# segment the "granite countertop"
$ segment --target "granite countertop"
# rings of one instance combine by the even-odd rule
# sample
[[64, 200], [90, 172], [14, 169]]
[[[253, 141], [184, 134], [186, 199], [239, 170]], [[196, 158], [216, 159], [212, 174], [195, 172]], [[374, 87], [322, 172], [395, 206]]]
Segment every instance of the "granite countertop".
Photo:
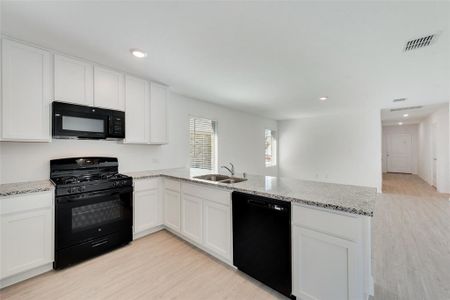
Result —
[[238, 191], [277, 199], [291, 202], [330, 209], [355, 214], [369, 216], [373, 216], [373, 214], [377, 192], [375, 188], [328, 183], [309, 181], [278, 177], [253, 175], [247, 175], [247, 181], [231, 184], [214, 182], [193, 178], [199, 174], [194, 174], [188, 169], [169, 169], [165, 170], [159, 170], [135, 172], [127, 172], [126, 174], [136, 179], [140, 179], [151, 178], [161, 176], [166, 177], [213, 186], [234, 191]]
[[54, 189], [53, 183], [49, 180], [42, 180], [38, 181], [34, 181], [14, 183], [4, 184], [0, 184], [0, 197], [4, 197], [14, 195], [32, 193], [46, 191], [50, 191]]

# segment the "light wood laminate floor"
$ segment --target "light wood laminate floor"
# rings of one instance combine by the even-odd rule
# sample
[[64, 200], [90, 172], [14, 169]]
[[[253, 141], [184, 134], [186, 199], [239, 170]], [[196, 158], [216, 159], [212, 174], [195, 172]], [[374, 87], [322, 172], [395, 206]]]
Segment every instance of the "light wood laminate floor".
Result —
[[9, 287], [0, 291], [0, 299], [42, 300], [65, 299], [81, 300], [102, 299], [197, 299], [286, 299], [279, 294], [264, 286], [255, 280], [215, 259], [168, 232], [164, 230], [135, 241], [132, 244], [83, 263], [61, 271], [53, 271]]
[[[59, 299], [250, 299], [287, 299], [243, 274], [207, 255], [167, 232], [162, 231], [136, 241], [130, 245], [105, 255], [59, 272], [50, 272], [0, 291], [0, 299], [46, 300]], [[401, 175], [388, 178], [404, 185], [395, 187], [394, 193], [386, 193], [379, 195], [373, 220], [373, 264], [375, 284], [375, 300], [450, 300], [450, 204], [446, 195], [438, 194], [430, 194], [416, 185], [413, 176], [411, 181]], [[410, 186], [415, 186], [415, 193], [422, 197], [394, 194], [396, 190], [408, 191]]]
[[430, 185], [417, 175], [413, 174], [389, 173], [383, 173], [383, 185], [382, 187], [383, 193], [392, 194], [396, 194], [416, 196], [429, 197], [448, 198], [450, 195], [438, 193], [435, 188]]

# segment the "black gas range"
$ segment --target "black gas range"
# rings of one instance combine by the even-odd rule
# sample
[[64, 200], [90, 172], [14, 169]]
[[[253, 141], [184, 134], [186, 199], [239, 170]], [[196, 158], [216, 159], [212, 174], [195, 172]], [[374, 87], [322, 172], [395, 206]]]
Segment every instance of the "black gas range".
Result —
[[133, 185], [131, 177], [118, 173], [118, 158], [106, 157], [78, 157], [50, 160], [50, 178], [55, 184], [55, 256], [54, 269], [60, 269], [112, 250], [129, 243], [132, 239], [132, 201]]

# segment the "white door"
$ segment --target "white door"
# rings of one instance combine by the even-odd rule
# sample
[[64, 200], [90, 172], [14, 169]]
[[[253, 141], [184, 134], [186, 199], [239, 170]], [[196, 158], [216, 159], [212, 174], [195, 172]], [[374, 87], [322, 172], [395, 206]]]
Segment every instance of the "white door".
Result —
[[204, 246], [213, 252], [231, 261], [231, 218], [230, 207], [210, 201], [203, 201], [204, 205], [203, 204], [204, 240]]
[[125, 93], [126, 133], [126, 138], [125, 142], [128, 143], [144, 144], [149, 143], [150, 133], [150, 109], [149, 86], [148, 82], [142, 79], [127, 75], [125, 79]]
[[181, 231], [185, 236], [194, 241], [198, 243], [202, 243], [202, 200], [198, 198], [188, 194], [182, 194], [182, 224]]
[[94, 105], [100, 107], [111, 109], [124, 111], [125, 107], [124, 100], [124, 74], [118, 72], [113, 70], [97, 66], [94, 66]]
[[167, 143], [167, 112], [166, 105], [168, 92], [166, 87], [155, 83], [151, 83], [150, 94], [151, 92], [150, 121], [150, 142], [154, 144], [162, 144]]
[[150, 229], [159, 225], [159, 216], [158, 218], [159, 207], [158, 203], [159, 199], [159, 195], [158, 188], [148, 190], [140, 191], [135, 191], [134, 196], [134, 234]]
[[12, 214], [1, 216], [0, 229], [0, 244], [1, 248], [0, 267], [0, 278], [4, 278], [52, 262], [53, 260], [53, 251], [52, 230], [53, 226], [52, 217], [52, 211], [49, 207], [48, 209], [40, 209], [33, 211]]
[[50, 116], [51, 88], [51, 69], [50, 53], [40, 49], [3, 39], [2, 42], [2, 86], [1, 121], [1, 139], [6, 140], [29, 141], [50, 141]]
[[293, 294], [298, 298], [308, 300], [348, 300], [361, 299], [357, 282], [357, 273], [356, 268], [357, 262], [356, 247], [356, 243], [317, 231], [311, 230], [299, 226], [293, 225]]
[[437, 146], [437, 123], [433, 123], [432, 126], [432, 174], [432, 184], [436, 189], [437, 187], [437, 169], [438, 165]]
[[180, 232], [180, 212], [181, 214], [180, 205], [180, 193], [169, 189], [164, 189], [164, 224], [176, 232]]
[[408, 173], [412, 173], [412, 156], [412, 138], [410, 134], [405, 134], [389, 134], [387, 137], [387, 171], [390, 172]]
[[93, 65], [89, 63], [75, 59], [59, 55], [55, 55], [54, 60], [54, 84], [55, 100], [83, 105], [93, 106]]

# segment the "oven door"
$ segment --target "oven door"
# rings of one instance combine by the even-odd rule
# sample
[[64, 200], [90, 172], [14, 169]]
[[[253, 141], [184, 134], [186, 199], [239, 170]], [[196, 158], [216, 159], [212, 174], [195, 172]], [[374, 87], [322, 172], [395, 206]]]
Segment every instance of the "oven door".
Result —
[[75, 195], [56, 197], [56, 231], [55, 229], [56, 241], [55, 248], [58, 250], [81, 243], [96, 239], [102, 236], [128, 229], [131, 231], [132, 225], [132, 187], [125, 187], [116, 189], [85, 193]]
[[107, 137], [108, 129], [108, 114], [102, 109], [59, 102], [53, 102], [53, 116], [52, 120], [53, 134], [53, 138], [79, 138], [100, 139], [104, 139]]

